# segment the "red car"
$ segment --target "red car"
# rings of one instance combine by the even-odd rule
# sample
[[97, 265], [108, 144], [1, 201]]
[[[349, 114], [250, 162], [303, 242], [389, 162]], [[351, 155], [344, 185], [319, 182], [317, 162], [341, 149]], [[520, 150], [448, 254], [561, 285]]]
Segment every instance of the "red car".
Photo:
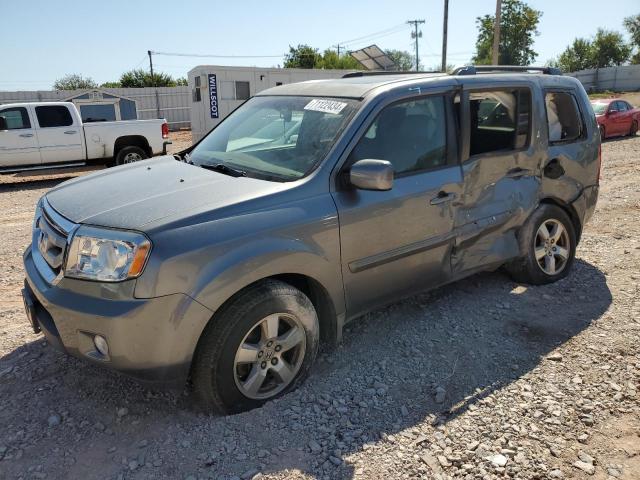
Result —
[[599, 126], [602, 139], [617, 136], [635, 135], [638, 130], [640, 122], [640, 109], [631, 106], [627, 101], [619, 99], [603, 99], [591, 102]]

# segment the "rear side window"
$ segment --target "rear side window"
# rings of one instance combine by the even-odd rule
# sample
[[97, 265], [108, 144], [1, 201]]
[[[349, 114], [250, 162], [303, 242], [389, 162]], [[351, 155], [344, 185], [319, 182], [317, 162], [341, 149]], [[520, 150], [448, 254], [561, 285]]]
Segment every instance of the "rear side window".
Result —
[[447, 139], [445, 98], [441, 96], [434, 96], [393, 104], [383, 109], [354, 148], [349, 157], [349, 164], [364, 159], [375, 159], [386, 160], [392, 163], [396, 175], [400, 176], [441, 167], [447, 165]]
[[531, 97], [529, 89], [519, 89], [515, 90], [470, 92], [469, 97], [470, 119], [470, 156], [496, 151], [518, 150], [527, 147], [529, 142], [531, 103]]
[[582, 121], [576, 99], [571, 93], [565, 92], [548, 92], [545, 97], [547, 115], [549, 139], [549, 143], [571, 142], [579, 139], [582, 135]]
[[16, 107], [3, 110], [0, 110], [0, 117], [4, 118], [7, 130], [26, 129], [31, 128], [29, 117], [26, 108], [22, 107]]
[[39, 106], [35, 107], [38, 123], [41, 128], [61, 127], [73, 125], [73, 121], [72, 117], [67, 107], [59, 105], [54, 105], [52, 106]]

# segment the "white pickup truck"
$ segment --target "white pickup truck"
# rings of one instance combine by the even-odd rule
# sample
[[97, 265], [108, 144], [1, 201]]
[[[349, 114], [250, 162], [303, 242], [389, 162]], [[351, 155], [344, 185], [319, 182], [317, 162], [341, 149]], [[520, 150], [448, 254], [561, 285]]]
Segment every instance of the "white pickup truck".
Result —
[[93, 163], [114, 164], [119, 165], [166, 153], [168, 141], [168, 125], [165, 119], [97, 122], [83, 123], [80, 115], [74, 104], [69, 102], [51, 102], [31, 103], [0, 104], [0, 173], [22, 170], [65, 167]]

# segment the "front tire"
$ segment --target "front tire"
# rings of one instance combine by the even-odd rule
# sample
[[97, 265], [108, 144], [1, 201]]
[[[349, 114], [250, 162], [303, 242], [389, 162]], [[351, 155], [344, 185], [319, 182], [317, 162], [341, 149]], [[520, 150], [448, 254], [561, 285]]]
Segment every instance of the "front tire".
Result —
[[139, 161], [148, 158], [147, 154], [142, 148], [135, 146], [128, 146], [119, 150], [116, 156], [115, 161], [115, 165], [122, 165]]
[[638, 122], [637, 120], [633, 120], [629, 134], [631, 137], [636, 136], [636, 134], [638, 130]]
[[604, 141], [606, 138], [606, 130], [604, 126], [602, 124], [599, 128], [601, 139], [601, 141]]
[[519, 235], [520, 251], [525, 254], [507, 265], [507, 269], [515, 281], [537, 285], [552, 283], [567, 276], [573, 264], [575, 256], [575, 249], [577, 244], [575, 227], [566, 212], [559, 207], [554, 205], [543, 204], [534, 212], [520, 230]]
[[193, 360], [192, 381], [194, 392], [205, 408], [223, 413], [237, 413], [255, 408], [296, 388], [307, 376], [316, 356], [319, 342], [319, 327], [317, 315], [312, 303], [305, 294], [286, 283], [274, 280], [268, 280], [254, 285], [232, 298], [212, 320], [206, 328], [198, 344]]

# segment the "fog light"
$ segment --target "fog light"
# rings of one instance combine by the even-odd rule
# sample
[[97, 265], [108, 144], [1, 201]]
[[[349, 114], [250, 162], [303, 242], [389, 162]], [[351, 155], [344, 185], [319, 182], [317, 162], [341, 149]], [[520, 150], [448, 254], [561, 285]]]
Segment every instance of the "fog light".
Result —
[[95, 335], [93, 340], [96, 348], [98, 352], [102, 354], [104, 356], [108, 356], [109, 351], [108, 344], [105, 338], [99, 335]]

